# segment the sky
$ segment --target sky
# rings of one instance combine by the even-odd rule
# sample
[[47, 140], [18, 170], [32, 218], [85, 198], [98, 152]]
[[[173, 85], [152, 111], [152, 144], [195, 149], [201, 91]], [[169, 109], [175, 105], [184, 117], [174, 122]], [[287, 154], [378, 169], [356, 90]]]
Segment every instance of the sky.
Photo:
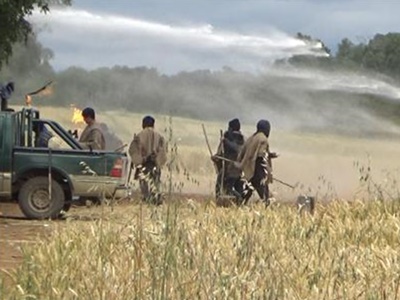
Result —
[[267, 69], [275, 59], [289, 57], [295, 54], [327, 55], [321, 49], [320, 44], [307, 44], [294, 38], [297, 31], [322, 40], [333, 52], [342, 39], [346, 37], [356, 43], [366, 42], [377, 33], [397, 32], [400, 28], [400, 19], [397, 15], [400, 10], [400, 1], [394, 0], [371, 1], [365, 0], [195, 0], [73, 0], [72, 6], [65, 9], [54, 8], [46, 15], [36, 12], [29, 18], [39, 31], [38, 37], [44, 46], [52, 49], [55, 55], [52, 63], [55, 70], [62, 70], [74, 65], [90, 69], [120, 65], [132, 67], [144, 66], [156, 68], [162, 73], [169, 74], [200, 69], [218, 70], [226, 66], [239, 70], [260, 71]]

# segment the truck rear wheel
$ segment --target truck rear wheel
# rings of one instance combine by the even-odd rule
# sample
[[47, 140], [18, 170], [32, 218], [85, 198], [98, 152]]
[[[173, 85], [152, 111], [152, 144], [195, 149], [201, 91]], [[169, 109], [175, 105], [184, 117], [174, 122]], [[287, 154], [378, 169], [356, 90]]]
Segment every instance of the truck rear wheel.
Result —
[[35, 177], [26, 181], [21, 187], [18, 198], [20, 208], [26, 217], [34, 219], [40, 219], [57, 218], [63, 208], [65, 200], [65, 195], [61, 186], [59, 183], [53, 180], [51, 181], [52, 189], [51, 200], [49, 194], [49, 187], [48, 185], [49, 181], [47, 177]]

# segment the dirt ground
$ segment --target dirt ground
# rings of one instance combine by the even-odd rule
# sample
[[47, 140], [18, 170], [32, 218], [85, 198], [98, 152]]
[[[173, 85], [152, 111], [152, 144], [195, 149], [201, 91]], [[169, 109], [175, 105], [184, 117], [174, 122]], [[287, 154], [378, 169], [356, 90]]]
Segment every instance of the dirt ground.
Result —
[[3, 269], [7, 270], [15, 268], [17, 264], [21, 262], [23, 257], [20, 247], [24, 244], [34, 244], [37, 240], [50, 232], [51, 226], [49, 221], [43, 221], [29, 220], [25, 219], [17, 204], [15, 203], [0, 203], [0, 270]]
[[[96, 207], [74, 206], [69, 210], [64, 219], [50, 221], [48, 220], [30, 220], [25, 218], [17, 203], [13, 202], [0, 202], [0, 277], [7, 278], [7, 276], [3, 270], [7, 271], [15, 269], [22, 261], [23, 255], [21, 248], [22, 245], [33, 245], [38, 242], [42, 238], [50, 234], [55, 224], [61, 222], [65, 222], [65, 218], [77, 220], [89, 220], [93, 219], [94, 212], [96, 211]], [[183, 200], [192, 199], [198, 201], [204, 201], [209, 197], [199, 194], [183, 194], [174, 196], [174, 199]], [[133, 201], [121, 200], [115, 203], [115, 206], [122, 207], [128, 205], [134, 205]]]

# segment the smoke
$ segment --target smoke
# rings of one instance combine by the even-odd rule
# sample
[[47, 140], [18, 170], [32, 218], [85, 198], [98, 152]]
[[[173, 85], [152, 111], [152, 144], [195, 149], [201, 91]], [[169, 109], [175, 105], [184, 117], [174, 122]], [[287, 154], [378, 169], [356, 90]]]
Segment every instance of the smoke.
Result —
[[[165, 73], [174, 73], [199, 69], [219, 69], [226, 65], [239, 70], [257, 70], [262, 65], [280, 58], [286, 58], [298, 54], [306, 54], [318, 56], [324, 56], [328, 55], [322, 50], [321, 44], [302, 41], [277, 30], [271, 29], [263, 35], [247, 35], [214, 28], [211, 24], [186, 26], [171, 24], [163, 24], [135, 18], [131, 18], [105, 14], [95, 14], [82, 10], [68, 9], [54, 9], [48, 14], [42, 14], [36, 11], [31, 17], [31, 21], [40, 28], [39, 39], [48, 47], [52, 48], [55, 53], [54, 65], [58, 69], [62, 69], [72, 65], [76, 65], [91, 69], [104, 66], [125, 65], [133, 67], [143, 65], [156, 68]], [[51, 30], [44, 30], [47, 26]]]
[[334, 90], [348, 92], [370, 94], [389, 98], [398, 99], [400, 98], [400, 87], [390, 82], [392, 79], [382, 76], [380, 78], [376, 75], [372, 75], [357, 73], [346, 71], [327, 71], [312, 69], [314, 70], [300, 69], [290, 67], [285, 68], [275, 68], [273, 72], [275, 76], [279, 76], [287, 78], [293, 78], [304, 79], [304, 82], [307, 82], [309, 87], [318, 90]]
[[371, 75], [351, 73], [342, 71], [332, 72], [292, 68], [275, 68], [263, 76], [266, 96], [264, 100], [246, 104], [246, 108], [251, 119], [268, 118], [279, 128], [302, 129], [315, 131], [334, 132], [361, 135], [400, 135], [400, 129], [394, 112], [400, 104], [400, 87], [384, 78]]
[[[307, 43], [275, 29], [270, 29], [262, 34], [246, 34], [215, 28], [209, 24], [165, 24], [137, 18], [131, 18], [107, 14], [97, 14], [82, 10], [68, 9], [54, 9], [48, 14], [44, 15], [37, 12], [31, 16], [31, 21], [40, 28], [39, 38], [45, 46], [52, 48], [55, 53], [54, 65], [58, 70], [74, 65], [89, 69], [119, 65], [153, 67], [162, 72], [170, 75], [185, 71], [192, 71], [201, 69], [218, 70], [225, 66], [241, 71], [251, 71], [251, 77], [245, 73], [231, 78], [226, 73], [224, 78], [213, 76], [213, 80], [220, 85], [223, 94], [208, 94], [206, 85], [202, 86], [197, 79], [193, 81], [193, 86], [174, 86], [172, 101], [181, 101], [179, 111], [191, 116], [206, 117], [214, 119], [237, 117], [249, 123], [261, 118], [268, 118], [276, 128], [319, 130], [334, 130], [351, 133], [364, 133], [373, 132], [399, 134], [399, 129], [392, 119], [385, 118], [379, 110], [379, 101], [398, 103], [400, 88], [384, 79], [363, 74], [269, 67], [268, 72], [264, 73], [266, 64], [295, 55], [304, 54], [319, 56], [327, 56], [319, 43]], [[162, 87], [150, 82], [148, 89], [154, 93]], [[160, 95], [168, 95], [160, 91]]]

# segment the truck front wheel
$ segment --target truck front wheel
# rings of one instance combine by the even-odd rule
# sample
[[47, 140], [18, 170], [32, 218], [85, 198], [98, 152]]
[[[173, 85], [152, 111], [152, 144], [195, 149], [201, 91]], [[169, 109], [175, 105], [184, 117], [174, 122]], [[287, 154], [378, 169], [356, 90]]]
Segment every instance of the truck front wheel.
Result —
[[53, 180], [51, 182], [51, 200], [49, 196], [49, 181], [47, 177], [35, 177], [26, 181], [21, 187], [18, 198], [20, 208], [26, 217], [33, 219], [40, 219], [57, 218], [63, 208], [65, 200], [65, 195], [62, 188], [59, 183]]

